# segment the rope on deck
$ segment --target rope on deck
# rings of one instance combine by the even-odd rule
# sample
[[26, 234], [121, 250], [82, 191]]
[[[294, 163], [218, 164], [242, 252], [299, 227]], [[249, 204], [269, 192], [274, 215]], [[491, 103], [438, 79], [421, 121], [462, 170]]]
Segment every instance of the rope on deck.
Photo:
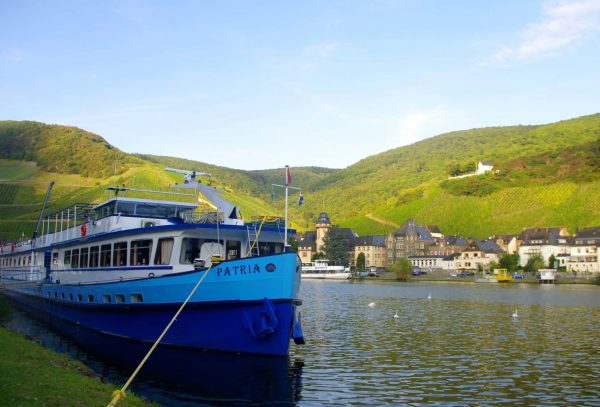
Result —
[[186, 299], [182, 304], [169, 323], [155, 342], [127, 381], [120, 390], [115, 390], [112, 395], [113, 397], [107, 406], [108, 407], [115, 407], [119, 401], [125, 397], [125, 392], [158, 345], [189, 301], [211, 269], [212, 267], [212, 263], [206, 270], [202, 277], [198, 281]]

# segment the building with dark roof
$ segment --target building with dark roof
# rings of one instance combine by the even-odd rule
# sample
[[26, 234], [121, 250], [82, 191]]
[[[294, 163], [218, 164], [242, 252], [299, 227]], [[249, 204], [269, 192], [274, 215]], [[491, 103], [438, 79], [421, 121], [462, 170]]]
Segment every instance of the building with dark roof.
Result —
[[570, 237], [565, 227], [547, 227], [541, 228], [537, 228], [530, 228], [524, 229], [518, 238], [520, 242], [518, 250], [520, 266], [525, 266], [531, 257], [538, 255], [542, 258], [545, 264], [548, 264], [551, 256], [556, 257], [561, 254], [568, 254], [570, 251]]
[[401, 227], [387, 236], [386, 243], [387, 264], [390, 265], [403, 257], [407, 258], [410, 256], [423, 256], [428, 254], [428, 250], [431, 245], [435, 243], [434, 239], [426, 226], [421, 226], [416, 224], [413, 219], [408, 219]]
[[374, 267], [379, 270], [385, 268], [386, 264], [386, 246], [385, 242], [386, 240], [385, 236], [359, 236], [354, 238], [352, 242], [353, 250], [353, 264], [354, 266], [360, 253], [363, 253], [365, 257], [365, 265], [367, 270]]
[[486, 240], [480, 240], [473, 238], [468, 241], [467, 248], [461, 252], [459, 256], [455, 260], [455, 269], [484, 270], [489, 270], [490, 263], [493, 262], [498, 263], [501, 257], [504, 252], [496, 242], [490, 239]]

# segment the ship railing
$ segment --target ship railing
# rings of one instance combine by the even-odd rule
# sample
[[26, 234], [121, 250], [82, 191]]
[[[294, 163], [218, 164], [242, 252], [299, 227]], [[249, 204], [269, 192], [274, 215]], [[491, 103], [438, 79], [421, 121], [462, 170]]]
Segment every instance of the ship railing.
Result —
[[45, 268], [41, 266], [18, 266], [14, 267], [3, 267], [0, 271], [0, 281], [2, 281], [2, 284], [7, 284], [11, 282], [26, 282], [37, 281], [42, 280], [45, 276]]

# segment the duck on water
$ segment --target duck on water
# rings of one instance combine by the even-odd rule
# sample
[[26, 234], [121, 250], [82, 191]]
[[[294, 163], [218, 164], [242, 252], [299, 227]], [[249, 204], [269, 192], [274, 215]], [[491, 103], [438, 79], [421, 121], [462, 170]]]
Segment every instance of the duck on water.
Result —
[[[185, 300], [187, 305], [162, 340], [161, 345], [244, 353], [284, 356], [288, 354], [290, 338], [303, 344], [302, 332], [296, 308], [302, 303], [299, 297], [301, 263], [296, 253], [289, 251], [285, 238], [290, 231], [281, 219], [265, 218], [246, 224], [240, 217], [239, 209], [219, 196], [216, 190], [197, 181], [195, 176], [206, 175], [190, 171], [167, 169], [185, 174], [184, 183], [175, 187], [190, 189], [193, 193], [180, 193], [138, 190], [116, 187], [109, 189], [114, 195], [98, 205], [78, 204], [47, 215], [43, 208], [36, 232], [31, 240], [0, 245], [0, 280], [9, 298], [38, 312], [106, 335], [153, 343]], [[136, 194], [167, 194], [171, 200], [130, 197]], [[198, 200], [200, 196], [216, 210], [210, 212], [199, 212]], [[182, 196], [194, 197], [194, 203], [179, 202]], [[51, 182], [44, 204], [45, 209], [52, 187]], [[41, 223], [42, 233], [37, 235]]]

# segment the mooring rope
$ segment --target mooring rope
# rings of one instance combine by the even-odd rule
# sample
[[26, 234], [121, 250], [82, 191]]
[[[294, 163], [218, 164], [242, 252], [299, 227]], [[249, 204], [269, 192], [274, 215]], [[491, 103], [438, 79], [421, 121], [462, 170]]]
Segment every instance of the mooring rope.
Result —
[[112, 400], [110, 402], [106, 407], [115, 407], [119, 401], [125, 397], [125, 392], [134, 379], [151, 355], [182, 311], [189, 301], [212, 267], [212, 262], [203, 275], [196, 284], [186, 299], [182, 304], [171, 320], [140, 363], [122, 388], [114, 391]]

